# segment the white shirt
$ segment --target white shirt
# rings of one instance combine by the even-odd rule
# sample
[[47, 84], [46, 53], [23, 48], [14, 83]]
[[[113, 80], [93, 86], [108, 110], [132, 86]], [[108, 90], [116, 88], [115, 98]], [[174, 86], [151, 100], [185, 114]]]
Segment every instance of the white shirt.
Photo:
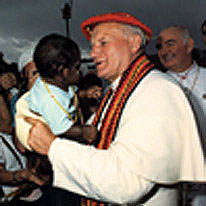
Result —
[[[12, 152], [10, 150], [5, 144], [2, 139], [1, 137], [0, 140], [0, 163], [5, 165], [5, 169], [8, 171], [12, 171], [19, 170], [25, 168], [26, 168], [26, 163], [27, 161], [25, 157], [19, 153], [17, 149], [15, 147], [13, 143], [12, 136], [7, 134], [3, 133], [0, 132], [0, 135], [4, 137], [9, 144], [13, 149], [19, 158], [20, 162], [21, 161], [23, 168], [21, 168], [21, 166], [14, 156]], [[5, 194], [9, 194], [11, 191], [15, 191], [18, 187], [12, 186], [2, 186], [2, 188]]]
[[[21, 166], [20, 164], [17, 160], [14, 155], [1, 138], [0, 139], [0, 163], [5, 165], [5, 170], [10, 171], [14, 171], [24, 169], [27, 167], [27, 161], [26, 157], [19, 152], [16, 148], [13, 142], [12, 137], [13, 136], [0, 132], [0, 134], [7, 142], [16, 154], [18, 157], [21, 163]], [[23, 199], [26, 201], [34, 201], [40, 198], [42, 194], [41, 190], [40, 189], [36, 189], [27, 197], [21, 199]], [[4, 186], [3, 184], [2, 189], [5, 195], [7, 195], [12, 192], [16, 191], [19, 187], [17, 186]], [[8, 199], [10, 200], [13, 198], [11, 197]]]
[[158, 187], [156, 193], [143, 205], [150, 206], [158, 206], [162, 205], [173, 206], [177, 205], [177, 190], [161, 187], [159, 184], [167, 186], [179, 182], [179, 180], [205, 180], [205, 167], [195, 120], [190, 106], [182, 90], [173, 82], [169, 76], [158, 71], [151, 71], [140, 83], [130, 97], [123, 111], [114, 141], [108, 150], [98, 150], [91, 146], [86, 146], [67, 140], [57, 138], [52, 144], [49, 151], [49, 158], [52, 163], [54, 172], [54, 185], [92, 198], [117, 204], [124, 204], [138, 201], [154, 187]]
[[[68, 87], [68, 92], [65, 91], [54, 85], [50, 84], [44, 83], [40, 77], [35, 81], [34, 85], [30, 90], [28, 95], [25, 99], [28, 105], [30, 110], [41, 115], [43, 117], [50, 127], [52, 131], [55, 135], [59, 135], [65, 133], [68, 129], [72, 127], [73, 123], [72, 119], [68, 118], [68, 113], [73, 118], [74, 118], [75, 110], [76, 110], [75, 106], [71, 102], [74, 97], [74, 92], [71, 87], [72, 86]], [[45, 85], [47, 85], [48, 88], [51, 93], [49, 93]]]

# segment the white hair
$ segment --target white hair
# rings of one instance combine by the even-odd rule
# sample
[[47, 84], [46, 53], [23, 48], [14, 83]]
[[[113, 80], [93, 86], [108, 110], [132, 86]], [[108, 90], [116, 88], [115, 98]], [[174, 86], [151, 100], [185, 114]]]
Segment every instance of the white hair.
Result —
[[192, 36], [188, 28], [183, 25], [171, 25], [173, 26], [169, 26], [169, 27], [165, 29], [168, 29], [173, 28], [177, 30], [181, 33], [183, 40], [184, 44], [186, 44], [190, 38], [191, 40], [192, 38]]
[[123, 24], [124, 26], [123, 33], [127, 35], [128, 37], [128, 32], [132, 33], [130, 34], [135, 34], [139, 35], [142, 41], [141, 42], [141, 48], [144, 48], [146, 46], [147, 38], [145, 32], [141, 30], [143, 29], [140, 28], [132, 25]]

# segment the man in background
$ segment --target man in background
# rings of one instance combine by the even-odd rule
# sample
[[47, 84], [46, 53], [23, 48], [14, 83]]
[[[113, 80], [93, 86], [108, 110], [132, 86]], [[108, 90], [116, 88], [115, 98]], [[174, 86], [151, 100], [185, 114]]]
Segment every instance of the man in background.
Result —
[[167, 73], [180, 83], [182, 87], [187, 95], [192, 105], [195, 112], [198, 124], [203, 145], [205, 150], [206, 133], [206, 129], [205, 125], [206, 119], [206, 88], [205, 84], [206, 78], [206, 69], [200, 66], [193, 60], [192, 55], [192, 51], [194, 47], [194, 42], [189, 31], [186, 27], [182, 26], [171, 26], [166, 28], [161, 31], [157, 40], [157, 45], [158, 53], [160, 60], [164, 67], [168, 69]]
[[155, 69], [153, 64], [148, 60], [145, 54], [145, 48], [152, 36], [152, 30], [135, 17], [127, 13], [106, 13], [88, 19], [81, 24], [82, 31], [90, 42], [92, 47], [91, 56], [96, 64], [98, 77], [107, 79], [111, 82], [111, 86], [102, 101], [94, 118], [89, 120], [99, 129], [99, 140], [95, 145], [89, 146], [66, 140], [61, 139], [54, 135], [48, 127], [37, 119], [25, 118], [33, 126], [30, 130], [29, 144], [35, 151], [48, 156], [54, 170], [54, 185], [79, 194], [86, 197], [82, 199], [82, 205], [131, 205], [158, 206], [162, 205], [177, 206], [178, 193], [177, 188], [178, 181], [205, 180], [205, 168], [203, 155], [193, 113], [189, 103], [183, 92], [175, 81], [167, 75]]

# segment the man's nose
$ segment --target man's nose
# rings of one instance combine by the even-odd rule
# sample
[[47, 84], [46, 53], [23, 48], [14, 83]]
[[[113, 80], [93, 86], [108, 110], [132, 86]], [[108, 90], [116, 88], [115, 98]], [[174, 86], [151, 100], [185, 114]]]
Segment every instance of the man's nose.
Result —
[[95, 60], [95, 59], [98, 55], [100, 52], [100, 48], [97, 46], [93, 46], [91, 50], [91, 51], [90, 55], [93, 60]]
[[158, 48], [158, 53], [161, 55], [165, 55], [168, 51], [168, 47], [165, 45], [161, 45], [159, 49]]

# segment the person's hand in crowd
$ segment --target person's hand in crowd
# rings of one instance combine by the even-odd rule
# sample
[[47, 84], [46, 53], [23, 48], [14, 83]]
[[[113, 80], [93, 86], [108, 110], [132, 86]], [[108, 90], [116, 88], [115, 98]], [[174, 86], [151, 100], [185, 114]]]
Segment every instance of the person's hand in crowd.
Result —
[[51, 131], [47, 124], [44, 123], [39, 120], [28, 117], [25, 117], [25, 121], [32, 125], [32, 126], [29, 133], [28, 143], [31, 148], [37, 152], [43, 155], [48, 155], [49, 150], [50, 146], [52, 143], [56, 138], [56, 137]]
[[35, 168], [31, 169], [24, 169], [13, 172], [13, 181], [17, 183], [20, 183], [26, 181], [32, 182], [36, 184], [41, 186], [47, 184], [49, 179], [49, 178], [48, 174], [47, 176], [39, 175], [37, 174]]
[[98, 86], [94, 85], [95, 86], [92, 86], [86, 90], [86, 97], [89, 98], [99, 99], [102, 95], [102, 88]]

